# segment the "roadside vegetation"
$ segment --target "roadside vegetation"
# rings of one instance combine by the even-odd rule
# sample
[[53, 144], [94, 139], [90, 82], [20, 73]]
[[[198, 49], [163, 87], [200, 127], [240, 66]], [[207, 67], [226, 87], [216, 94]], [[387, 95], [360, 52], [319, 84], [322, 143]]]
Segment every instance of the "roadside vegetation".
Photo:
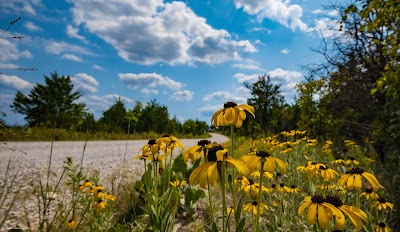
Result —
[[[263, 75], [254, 83], [245, 83], [251, 94], [247, 104], [238, 105], [234, 102], [227, 102], [211, 118], [212, 126], [197, 120], [188, 120], [182, 123], [174, 116], [171, 120], [167, 108], [154, 101], [143, 104], [138, 101], [132, 109], [126, 109], [124, 101], [119, 99], [96, 121], [83, 104], [77, 102], [81, 94], [73, 90], [69, 77], [55, 73], [45, 79], [45, 85], [37, 84], [28, 95], [18, 92], [12, 105], [14, 110], [25, 115], [28, 126], [22, 129], [2, 124], [0, 140], [43, 140], [51, 130], [51, 140], [76, 139], [93, 139], [146, 138], [150, 138], [134, 159], [142, 160], [145, 171], [141, 177], [123, 179], [118, 185], [105, 186], [95, 173], [87, 173], [78, 161], [67, 159], [62, 173], [55, 178], [50, 178], [51, 162], [46, 176], [33, 186], [38, 208], [38, 216], [28, 229], [35, 231], [279, 231], [375, 231], [379, 232], [398, 231], [400, 206], [400, 108], [399, 29], [400, 7], [398, 1], [352, 0], [326, 8], [327, 13], [334, 11], [338, 27], [333, 27], [333, 36], [322, 38], [322, 46], [318, 50], [324, 61], [306, 67], [308, 74], [305, 81], [296, 86], [298, 96], [293, 104], [289, 104], [269, 76]], [[12, 177], [19, 174], [8, 167], [0, 187], [0, 230], [6, 220], [10, 207], [21, 207], [13, 201], [18, 191], [9, 187], [17, 185]], [[231, 138], [228, 144], [217, 144], [202, 138], [195, 147], [184, 148], [179, 140], [183, 136], [200, 136], [210, 129], [224, 133]], [[53, 204], [55, 211], [48, 210]], [[30, 137], [29, 133], [39, 135]]]

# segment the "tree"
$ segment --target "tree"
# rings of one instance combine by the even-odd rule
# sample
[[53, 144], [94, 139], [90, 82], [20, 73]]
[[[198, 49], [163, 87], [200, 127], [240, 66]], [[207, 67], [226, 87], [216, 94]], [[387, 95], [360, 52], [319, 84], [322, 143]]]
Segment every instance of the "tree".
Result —
[[[253, 128], [257, 128], [258, 123], [260, 132], [265, 133], [274, 133], [278, 132], [283, 129], [282, 123], [284, 123], [280, 119], [282, 116], [282, 109], [284, 105], [285, 101], [284, 97], [280, 93], [279, 86], [271, 84], [270, 76], [264, 75], [259, 77], [258, 81], [252, 84], [246, 83], [245, 82], [245, 86], [250, 90], [253, 97], [248, 100], [248, 104], [254, 107], [255, 111], [255, 119], [256, 125], [252, 125]], [[251, 119], [249, 124], [252, 124]]]
[[142, 111], [138, 121], [141, 123], [139, 124], [138, 125], [138, 130], [142, 132], [152, 131], [154, 132], [161, 133], [165, 133], [167, 130], [169, 119], [168, 110], [166, 106], [161, 106], [156, 99], [152, 100], [148, 103], [147, 104]]
[[127, 113], [125, 106], [125, 103], [120, 99], [122, 98], [117, 98], [115, 102], [109, 109], [104, 112], [102, 118], [100, 118], [99, 123], [102, 124], [103, 128], [104, 129], [109, 132], [123, 132], [127, 130], [128, 130], [128, 126]]
[[26, 120], [30, 126], [40, 126], [60, 128], [69, 129], [72, 125], [76, 125], [82, 115], [85, 111], [85, 104], [76, 102], [83, 95], [78, 91], [73, 91], [73, 85], [69, 76], [59, 76], [57, 72], [53, 72], [50, 77], [44, 76], [45, 80], [45, 84], [36, 84], [30, 92], [28, 96], [25, 95], [19, 91], [16, 93], [15, 98], [11, 107], [13, 111], [25, 115]]

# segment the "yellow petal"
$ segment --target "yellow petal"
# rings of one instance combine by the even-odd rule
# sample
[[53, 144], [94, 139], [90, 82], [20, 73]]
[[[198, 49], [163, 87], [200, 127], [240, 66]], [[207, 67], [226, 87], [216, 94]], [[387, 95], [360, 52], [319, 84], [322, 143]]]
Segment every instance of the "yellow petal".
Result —
[[298, 216], [302, 216], [301, 215], [305, 209], [306, 208], [312, 204], [314, 203], [311, 202], [306, 202], [304, 203], [299, 207], [298, 212]]
[[312, 225], [315, 224], [316, 214], [317, 216], [317, 210], [318, 204], [314, 203], [312, 204], [311, 204], [307, 214], [307, 220], [308, 224]]
[[324, 229], [328, 227], [329, 218], [328, 217], [325, 211], [326, 211], [322, 205], [321, 204], [318, 208], [318, 222], [320, 226], [320, 227]]
[[362, 186], [362, 176], [358, 174], [353, 175], [355, 176], [354, 179], [354, 189], [356, 190], [360, 190]]
[[216, 162], [212, 164], [208, 169], [208, 180], [211, 186], [213, 186], [213, 187], [217, 185], [218, 175], [217, 167], [217, 163]]
[[361, 175], [367, 179], [368, 181], [372, 186], [374, 190], [374, 191], [378, 191], [380, 187], [379, 181], [376, 178], [373, 174], [367, 172], [363, 172]]
[[360, 230], [362, 228], [362, 224], [360, 218], [350, 210], [346, 209], [348, 208], [341, 207], [342, 211], [347, 215], [355, 226], [357, 230]]

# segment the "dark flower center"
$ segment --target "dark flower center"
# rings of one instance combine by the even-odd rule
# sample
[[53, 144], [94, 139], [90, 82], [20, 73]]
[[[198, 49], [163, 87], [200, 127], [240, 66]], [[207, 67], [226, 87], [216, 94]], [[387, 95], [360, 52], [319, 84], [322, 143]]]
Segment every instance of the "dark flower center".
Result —
[[281, 177], [283, 175], [281, 173], [277, 172], [276, 175], [277, 178]]
[[317, 162], [313, 162], [310, 164], [314, 165], [319, 164]]
[[339, 207], [343, 205], [343, 203], [340, 198], [336, 195], [328, 195], [326, 199], [326, 202], [331, 204], [335, 206], [335, 207]]
[[291, 188], [294, 189], [296, 188], [295, 185], [292, 185]]
[[164, 139], [166, 137], [170, 137], [170, 135], [168, 134], [163, 135]]
[[238, 177], [237, 179], [238, 181], [242, 181], [243, 179], [243, 177]]
[[103, 202], [102, 199], [100, 199], [96, 202], [98, 203], [99, 203], [99, 204]]
[[103, 191], [100, 189], [96, 191], [98, 192], [96, 193], [101, 193]]
[[371, 194], [373, 192], [373, 188], [371, 187], [367, 187], [369, 188], [366, 188], [365, 192], [369, 194]]
[[348, 158], [352, 161], [354, 161], [356, 159], [353, 157]]
[[387, 202], [386, 201], [384, 198], [379, 198], [379, 200], [378, 201], [383, 204]]
[[67, 221], [69, 222], [67, 223], [72, 223], [74, 221], [71, 219]]
[[264, 151], [257, 151], [256, 154], [256, 156], [264, 158], [271, 156], [270, 155], [268, 152]]
[[250, 185], [253, 185], [255, 183], [253, 179], [248, 179]]
[[320, 168], [318, 169], [323, 170], [327, 170], [329, 168], [326, 166], [322, 165], [318, 167]]
[[[209, 149], [207, 157], [207, 161], [210, 162], [215, 162], [217, 161], [217, 157], [216, 152], [220, 150], [221, 150], [225, 149], [220, 145], [216, 145]], [[226, 156], [228, 155], [224, 155]], [[223, 157], [225, 158], [227, 157]]]
[[226, 102], [225, 104], [224, 102], [224, 107], [225, 109], [229, 108], [233, 108], [237, 106], [237, 103], [235, 102]]
[[274, 188], [277, 186], [274, 184], [272, 184], [271, 187]]
[[279, 186], [282, 188], [285, 186], [282, 182]]
[[199, 141], [198, 142], [198, 146], [203, 146], [207, 145], [211, 143], [209, 140], [201, 140]]
[[350, 173], [348, 174], [360, 174], [360, 175], [365, 171], [361, 168], [353, 168], [349, 171]]
[[331, 232], [343, 232], [343, 230], [336, 230], [336, 229]]
[[378, 227], [385, 228], [386, 226], [387, 225], [383, 222], [380, 222], [378, 225], [380, 226]]
[[258, 202], [257, 201], [253, 201], [252, 204], [252, 205], [257, 206], [258, 204]]
[[151, 139], [148, 141], [148, 145], [152, 145], [156, 144], [156, 139]]
[[335, 157], [335, 161], [336, 160], [342, 159], [339, 157]]
[[323, 196], [319, 195], [315, 195], [311, 197], [311, 201], [314, 203], [320, 204], [318, 203], [323, 203], [325, 202], [325, 198]]
[[343, 153], [347, 153], [348, 150], [345, 148], [341, 151], [343, 151]]

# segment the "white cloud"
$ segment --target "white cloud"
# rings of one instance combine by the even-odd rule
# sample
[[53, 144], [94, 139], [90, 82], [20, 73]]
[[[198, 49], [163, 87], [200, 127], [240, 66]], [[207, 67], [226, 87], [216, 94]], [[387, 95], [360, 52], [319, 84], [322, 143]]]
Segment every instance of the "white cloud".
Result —
[[45, 44], [45, 50], [50, 53], [58, 55], [65, 52], [71, 52], [88, 55], [94, 55], [90, 51], [83, 47], [67, 43], [63, 41], [46, 41]]
[[71, 54], [63, 54], [61, 58], [68, 60], [79, 62], [82, 62], [83, 61], [82, 58], [79, 57], [75, 55]]
[[218, 110], [222, 108], [223, 108], [223, 104], [215, 105], [209, 105], [209, 104], [199, 109], [200, 113], [201, 114], [208, 117], [213, 115], [213, 113], [214, 113]]
[[144, 88], [139, 91], [143, 94], [152, 94], [156, 95], [160, 93], [158, 92], [160, 91], [153, 89]]
[[240, 53], [252, 53], [258, 50], [247, 40], [234, 40], [226, 30], [213, 28], [206, 23], [206, 19], [198, 16], [183, 2], [177, 1], [164, 3], [160, 0], [153, 0], [145, 1], [141, 0], [93, 1], [70, 0], [74, 6], [72, 10], [75, 24], [84, 26], [90, 32], [95, 34], [111, 45], [117, 50], [120, 57], [127, 61], [147, 65], [162, 62], [172, 65], [179, 64], [193, 64], [200, 63], [215, 64], [240, 58]]
[[241, 63], [237, 63], [232, 65], [232, 67], [239, 69], [250, 70], [262, 71], [265, 70], [261, 67], [260, 67], [258, 63], [253, 61], [246, 61], [248, 62]]
[[248, 100], [246, 98], [232, 94], [231, 92], [225, 91], [217, 91], [215, 92], [210, 94], [203, 97], [203, 101], [207, 101], [214, 100], [222, 102], [232, 101], [240, 103], [244, 103]]
[[104, 69], [100, 66], [95, 64], [91, 67], [94, 67], [92, 68], [98, 70], [102, 70]]
[[315, 19], [315, 24], [314, 29], [319, 32], [321, 37], [327, 38], [335, 36], [342, 36], [343, 34], [343, 32], [339, 31], [340, 27], [340, 20], [337, 20], [329, 18], [324, 18], [316, 20]]
[[303, 12], [302, 8], [298, 5], [294, 4], [290, 5], [288, 1], [283, 2], [280, 0], [234, 0], [236, 8], [242, 8], [244, 12], [253, 15], [257, 15], [260, 20], [267, 18], [271, 20], [276, 21], [287, 27], [288, 27], [292, 30], [298, 29], [302, 31], [309, 31], [311, 30], [301, 19]]
[[181, 101], [188, 101], [192, 100], [193, 94], [193, 92], [188, 90], [184, 90], [180, 91], [176, 91], [171, 95], [170, 100]]
[[16, 69], [20, 67], [14, 64], [4, 63], [0, 63], [0, 69]]
[[289, 50], [285, 48], [286, 49], [281, 50], [280, 52], [283, 54], [289, 54]]
[[272, 32], [272, 31], [266, 28], [262, 27], [256, 27], [258, 28], [254, 28], [250, 29], [250, 32], [263, 32], [269, 34], [273, 33]]
[[26, 50], [21, 52], [17, 47], [16, 44], [11, 42], [11, 41], [4, 39], [0, 39], [0, 62], [4, 62], [12, 60], [18, 60], [22, 58], [32, 58], [32, 54], [30, 52]]
[[29, 21], [24, 23], [24, 27], [30, 31], [34, 32], [35, 31], [42, 31], [42, 28], [38, 26], [32, 22]]
[[83, 95], [79, 100], [79, 102], [85, 103], [91, 112], [98, 116], [100, 116], [97, 114], [100, 114], [108, 109], [117, 101], [115, 100], [121, 99], [123, 102], [128, 103], [132, 102], [133, 100], [127, 97], [116, 94], [110, 94], [101, 96], [93, 95]]
[[16, 14], [17, 13], [27, 13], [32, 15], [36, 15], [37, 13], [35, 9], [42, 6], [40, 0], [13, 0], [11, 1], [3, 1], [1, 2], [1, 6], [5, 12], [10, 13]]
[[173, 80], [168, 77], [165, 77], [159, 74], [153, 73], [141, 73], [137, 74], [129, 73], [120, 73], [119, 75], [118, 73], [120, 80], [121, 80], [128, 85], [128, 88], [136, 89], [141, 88], [149, 87], [153, 88], [157, 86], [164, 86], [174, 90], [177, 90], [184, 86], [183, 85], [183, 84], [179, 82]]
[[13, 88], [19, 90], [32, 88], [33, 86], [34, 85], [28, 82], [16, 76], [10, 76], [2, 74], [0, 74], [0, 85], [1, 85]]
[[234, 75], [234, 78], [238, 80], [238, 82], [242, 83], [247, 82], [252, 83], [258, 80], [259, 76], [261, 76], [261, 74], [257, 74], [247, 75], [242, 73], [238, 73]]
[[93, 77], [85, 73], [79, 73], [70, 78], [73, 83], [75, 88], [80, 91], [84, 93], [89, 93], [93, 94], [96, 93], [99, 86], [99, 82]]
[[73, 27], [74, 26], [68, 25], [67, 25], [66, 29], [66, 33], [69, 37], [78, 39], [86, 43], [87, 43], [87, 41], [85, 37], [78, 34], [78, 29]]

